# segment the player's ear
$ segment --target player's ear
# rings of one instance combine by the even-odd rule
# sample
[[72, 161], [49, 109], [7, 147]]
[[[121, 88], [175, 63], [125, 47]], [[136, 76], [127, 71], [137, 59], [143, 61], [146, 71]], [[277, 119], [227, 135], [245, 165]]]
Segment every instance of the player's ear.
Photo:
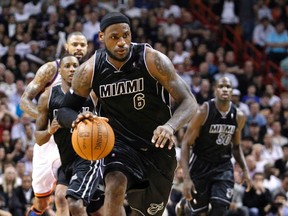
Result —
[[68, 44], [66, 42], [64, 46], [65, 48], [65, 52], [68, 52]]
[[102, 32], [100, 31], [98, 35], [98, 37], [99, 41], [103, 42], [104, 40], [104, 32]]

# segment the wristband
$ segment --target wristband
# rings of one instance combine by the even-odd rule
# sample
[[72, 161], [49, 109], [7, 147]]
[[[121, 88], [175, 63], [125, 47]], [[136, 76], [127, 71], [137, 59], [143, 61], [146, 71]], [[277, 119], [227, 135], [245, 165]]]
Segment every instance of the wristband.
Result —
[[176, 130], [170, 123], [166, 123], [171, 129], [172, 127], [173, 133], [174, 135], [176, 131]]
[[47, 131], [49, 135], [53, 135], [53, 133], [51, 133], [51, 132], [48, 128]]

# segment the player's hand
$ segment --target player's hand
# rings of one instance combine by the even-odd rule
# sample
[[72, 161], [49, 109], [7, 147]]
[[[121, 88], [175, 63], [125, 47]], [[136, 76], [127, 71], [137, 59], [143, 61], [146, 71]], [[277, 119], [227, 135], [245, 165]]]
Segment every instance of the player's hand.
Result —
[[183, 195], [187, 200], [191, 201], [193, 198], [191, 191], [195, 194], [197, 194], [197, 192], [194, 185], [193, 180], [192, 182], [191, 178], [185, 178], [183, 182]]
[[49, 123], [48, 126], [48, 133], [52, 135], [53, 134], [61, 127], [56, 119], [57, 118], [54, 118], [49, 126]]
[[158, 126], [154, 131], [154, 133], [151, 141], [154, 145], [155, 143], [155, 147], [160, 148], [158, 147], [163, 148], [168, 144], [168, 148], [171, 149], [176, 142], [176, 138], [173, 133], [174, 133], [173, 129], [168, 125], [161, 125], [163, 126]]
[[79, 114], [78, 115], [77, 117], [76, 120], [73, 121], [72, 126], [73, 129], [77, 126], [79, 122], [85, 120], [85, 119], [92, 120], [99, 118], [104, 120], [104, 121], [108, 122], [108, 118], [102, 117], [100, 117], [91, 112], [87, 111]]
[[252, 186], [252, 183], [248, 172], [243, 172], [242, 181], [241, 183], [243, 184], [244, 182], [246, 185], [246, 190], [244, 191], [249, 192]]

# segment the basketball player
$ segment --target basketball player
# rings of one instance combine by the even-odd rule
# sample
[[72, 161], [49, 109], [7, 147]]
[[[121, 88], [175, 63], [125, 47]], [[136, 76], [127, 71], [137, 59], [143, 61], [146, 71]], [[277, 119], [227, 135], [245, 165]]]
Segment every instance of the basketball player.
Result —
[[[45, 211], [49, 204], [50, 200], [50, 196], [54, 189], [56, 181], [56, 173], [61, 164], [60, 161], [59, 151], [52, 137], [47, 144], [42, 146], [34, 145], [33, 160], [33, 170], [32, 175], [33, 179], [32, 184], [35, 195], [35, 199], [29, 215], [40, 215]], [[53, 61], [45, 64], [39, 68], [34, 79], [29, 84], [26, 88], [21, 98], [20, 105], [22, 110], [27, 113], [33, 118], [36, 119], [39, 113], [38, 113], [36, 105], [33, 100], [38, 97], [45, 89], [45, 88], [58, 82], [59, 82], [60, 76], [58, 76], [59, 61]], [[67, 42], [65, 45], [66, 52], [70, 53], [79, 59], [79, 60], [85, 56], [87, 52], [87, 41], [84, 35], [80, 32], [75, 32], [68, 35]], [[69, 216], [69, 211], [67, 201], [65, 197], [67, 187], [65, 185], [57, 184], [55, 192], [55, 196], [56, 212], [57, 216]]]
[[[72, 146], [71, 139], [71, 128], [59, 128], [59, 125], [56, 119], [57, 112], [65, 94], [70, 89], [72, 78], [76, 68], [80, 65], [76, 57], [71, 55], [67, 55], [62, 58], [60, 62], [59, 74], [61, 75], [61, 84], [55, 85], [48, 89], [43, 93], [41, 95], [38, 102], [38, 116], [36, 120], [36, 129], [35, 136], [37, 144], [42, 145], [46, 144], [53, 134], [56, 143], [59, 149], [62, 165], [60, 170], [64, 172], [59, 177], [62, 183], [65, 182], [68, 187], [66, 196], [68, 200], [70, 213], [74, 216], [83, 216], [87, 215], [86, 211], [86, 207], [91, 200], [91, 196], [95, 193], [98, 182], [100, 180], [101, 174], [99, 167], [100, 161], [90, 161], [80, 158], [75, 152]], [[92, 112], [96, 110], [92, 96], [89, 96], [80, 111], [85, 112], [89, 111]], [[98, 205], [96, 203], [92, 205]]]
[[[212, 207], [209, 215], [214, 216], [224, 216], [229, 206], [233, 193], [234, 180], [233, 171], [233, 166], [231, 162], [232, 154], [243, 170], [243, 179], [246, 183], [247, 188], [249, 191], [251, 183], [243, 153], [240, 145], [241, 137], [241, 133], [246, 119], [242, 111], [236, 108], [231, 102], [232, 88], [231, 82], [227, 77], [223, 77], [218, 80], [214, 94], [215, 98], [206, 102], [198, 109], [197, 113], [190, 122], [181, 144], [181, 158], [180, 162], [182, 167], [184, 176], [183, 195], [188, 199], [187, 203], [190, 213], [187, 215], [206, 215], [209, 202]], [[193, 153], [191, 157], [189, 156], [191, 151]], [[188, 165], [189, 159], [191, 163]]]
[[[80, 66], [74, 75], [72, 83], [72, 91], [67, 92], [63, 102], [63, 108], [58, 111], [58, 118], [60, 125], [65, 124], [73, 110], [77, 111], [81, 107], [92, 88], [98, 97], [98, 114], [109, 119], [110, 124], [114, 130], [115, 136], [115, 145], [112, 151], [104, 160], [105, 174], [104, 172], [105, 189], [104, 216], [125, 216], [123, 205], [126, 193], [128, 201], [134, 215], [149, 215], [162, 216], [164, 210], [167, 203], [172, 184], [176, 162], [174, 144], [175, 140], [174, 133], [189, 121], [196, 111], [197, 103], [189, 88], [177, 74], [169, 58], [163, 54], [153, 49], [147, 44], [131, 43], [131, 32], [129, 19], [124, 14], [112, 12], [105, 15], [101, 21], [99, 39], [106, 47], [96, 51], [94, 55]], [[172, 117], [169, 102], [169, 92], [178, 105]], [[81, 119], [93, 117], [88, 115], [79, 115], [74, 124], [75, 126]]]

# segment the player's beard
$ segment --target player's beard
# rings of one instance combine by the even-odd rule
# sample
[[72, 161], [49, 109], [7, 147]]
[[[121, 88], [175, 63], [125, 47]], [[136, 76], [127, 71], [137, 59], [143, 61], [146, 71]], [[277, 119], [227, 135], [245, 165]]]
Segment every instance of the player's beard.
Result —
[[108, 50], [106, 46], [105, 48], [106, 52], [107, 52], [108, 56], [117, 61], [123, 62], [127, 60], [129, 58], [131, 50], [131, 46], [130, 45], [128, 53], [127, 54], [127, 55], [122, 58], [119, 58], [113, 54], [113, 53]]

